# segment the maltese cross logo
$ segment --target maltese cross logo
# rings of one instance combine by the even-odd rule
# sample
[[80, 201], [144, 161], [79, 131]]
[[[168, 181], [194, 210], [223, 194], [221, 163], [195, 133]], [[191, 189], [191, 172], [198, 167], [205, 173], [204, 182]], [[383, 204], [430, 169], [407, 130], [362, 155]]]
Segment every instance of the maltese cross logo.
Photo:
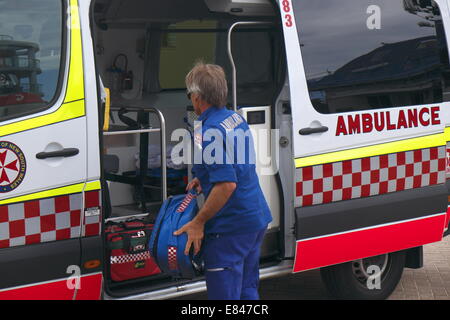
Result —
[[[14, 181], [19, 172], [19, 170], [17, 166], [18, 162], [18, 157], [12, 152], [7, 150], [7, 151], [0, 152], [0, 185], [10, 184], [12, 180], [13, 181]], [[12, 158], [16, 158], [13, 160], [9, 159], [7, 162], [7, 157]]]
[[26, 164], [24, 155], [20, 148], [14, 144], [9, 142], [0, 142], [0, 193], [9, 192], [17, 188], [24, 178], [26, 169]]

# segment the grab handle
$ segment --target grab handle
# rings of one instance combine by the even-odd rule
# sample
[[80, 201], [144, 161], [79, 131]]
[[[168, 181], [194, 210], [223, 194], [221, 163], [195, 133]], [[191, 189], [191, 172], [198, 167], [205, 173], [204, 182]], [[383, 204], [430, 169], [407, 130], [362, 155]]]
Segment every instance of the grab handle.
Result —
[[36, 158], [41, 160], [49, 158], [67, 157], [71, 157], [75, 156], [79, 154], [79, 149], [75, 148], [66, 148], [58, 151], [48, 152], [41, 152], [37, 154], [36, 153]]
[[328, 131], [329, 129], [329, 128], [325, 126], [320, 126], [322, 127], [312, 128], [310, 127], [299, 130], [299, 134], [302, 135], [309, 135], [319, 133], [323, 133]]

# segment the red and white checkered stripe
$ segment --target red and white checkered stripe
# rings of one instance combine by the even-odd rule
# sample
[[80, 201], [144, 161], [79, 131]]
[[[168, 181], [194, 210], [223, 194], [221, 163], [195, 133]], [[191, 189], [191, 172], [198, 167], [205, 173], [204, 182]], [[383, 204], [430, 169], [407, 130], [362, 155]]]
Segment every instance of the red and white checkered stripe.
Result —
[[177, 261], [177, 248], [172, 246], [169, 246], [168, 249], [168, 266], [170, 270], [176, 270], [178, 266]]
[[78, 194], [68, 195], [8, 205], [0, 206], [0, 248], [4, 248], [30, 244], [54, 241], [80, 237], [81, 233], [81, 223], [82, 193]]
[[296, 196], [295, 203], [297, 207], [301, 207], [366, 197], [438, 184], [445, 183], [446, 161], [446, 148], [443, 146], [424, 149], [338, 162], [296, 169]]
[[196, 196], [190, 193], [186, 195], [186, 196], [180, 205], [176, 212], [180, 212], [178, 213], [184, 212], [189, 205], [190, 203]]
[[110, 263], [113, 264], [121, 264], [146, 260], [151, 259], [151, 255], [148, 251], [140, 253], [124, 255], [120, 256], [111, 256], [110, 259]]
[[0, 248], [4, 248], [69, 239], [76, 238], [83, 236], [92, 236], [100, 234], [101, 217], [100, 202], [100, 190], [85, 192], [84, 199], [84, 208], [98, 208], [98, 214], [87, 217], [82, 213], [83, 203], [83, 197], [82, 193], [60, 196], [56, 197], [0, 206]]

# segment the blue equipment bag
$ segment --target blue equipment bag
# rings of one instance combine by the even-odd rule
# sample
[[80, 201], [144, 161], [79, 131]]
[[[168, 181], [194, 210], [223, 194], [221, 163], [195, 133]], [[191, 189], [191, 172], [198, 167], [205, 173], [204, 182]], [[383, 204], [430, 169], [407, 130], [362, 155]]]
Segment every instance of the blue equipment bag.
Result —
[[162, 272], [178, 279], [192, 279], [199, 274], [201, 266], [201, 261], [200, 254], [194, 257], [192, 247], [190, 253], [187, 257], [184, 253], [188, 238], [186, 233], [176, 236], [172, 234], [192, 220], [198, 212], [197, 195], [193, 190], [185, 195], [180, 195], [171, 197], [164, 202], [158, 214], [149, 243], [149, 248], [151, 255]]

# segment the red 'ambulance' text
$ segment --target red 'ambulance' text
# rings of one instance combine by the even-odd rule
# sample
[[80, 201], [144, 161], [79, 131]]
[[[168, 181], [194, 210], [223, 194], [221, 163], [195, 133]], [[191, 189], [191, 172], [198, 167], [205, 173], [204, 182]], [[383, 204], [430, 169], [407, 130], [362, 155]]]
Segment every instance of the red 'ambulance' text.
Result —
[[434, 107], [425, 107], [418, 109], [400, 110], [396, 116], [394, 112], [386, 111], [372, 113], [367, 113], [352, 115], [338, 117], [336, 132], [336, 136], [369, 133], [375, 131], [380, 132], [386, 130], [396, 130], [419, 127], [420, 126], [424, 127], [442, 124], [439, 118], [440, 106]]

